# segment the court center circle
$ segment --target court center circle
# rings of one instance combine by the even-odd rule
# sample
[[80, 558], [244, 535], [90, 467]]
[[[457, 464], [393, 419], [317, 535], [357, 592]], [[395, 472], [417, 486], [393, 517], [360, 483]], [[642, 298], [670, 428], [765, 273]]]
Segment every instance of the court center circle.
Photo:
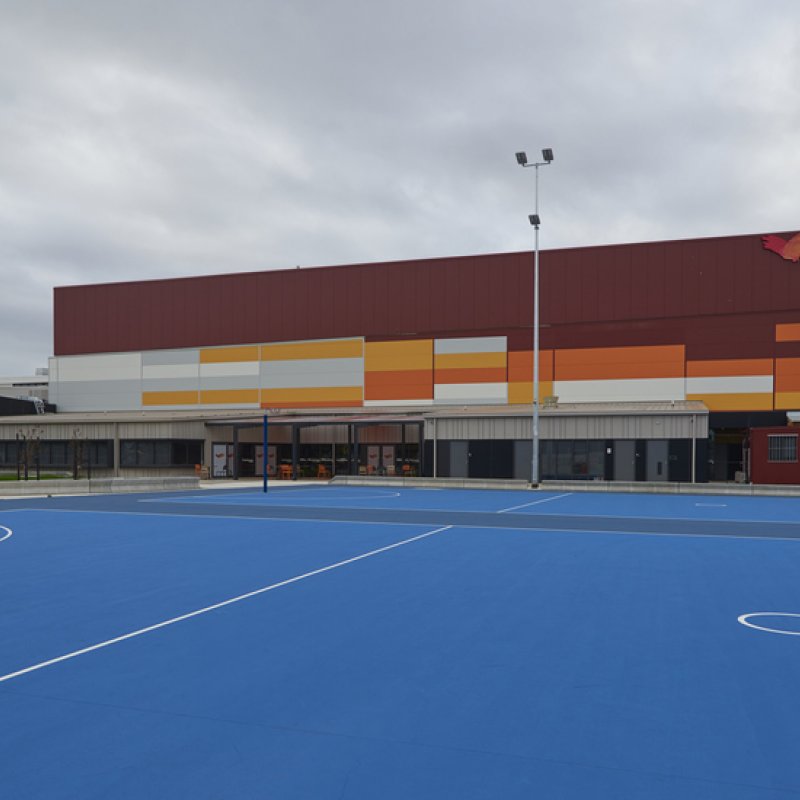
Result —
[[743, 625], [754, 629], [776, 634], [796, 636], [800, 636], [800, 622], [798, 622], [798, 629], [794, 630], [760, 624], [751, 621], [754, 617], [765, 622], [770, 618], [778, 618], [783, 619], [790, 618], [800, 620], [800, 613], [782, 612], [754, 612], [739, 616], [737, 621]]

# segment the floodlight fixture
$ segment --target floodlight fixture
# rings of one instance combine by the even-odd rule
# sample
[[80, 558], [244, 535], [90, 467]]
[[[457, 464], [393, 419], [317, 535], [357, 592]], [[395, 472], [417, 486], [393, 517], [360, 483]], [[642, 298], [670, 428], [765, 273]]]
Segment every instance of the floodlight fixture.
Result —
[[518, 165], [525, 167], [533, 167], [535, 174], [534, 194], [535, 204], [535, 213], [528, 216], [530, 224], [534, 227], [534, 286], [533, 309], [533, 345], [532, 432], [531, 485], [535, 486], [539, 485], [540, 477], [539, 454], [540, 437], [539, 430], [539, 339], [540, 318], [539, 309], [539, 229], [541, 221], [538, 212], [539, 205], [538, 188], [538, 167], [549, 165], [553, 160], [553, 150], [545, 147], [542, 151], [543, 162], [528, 163], [525, 151], [515, 153]]

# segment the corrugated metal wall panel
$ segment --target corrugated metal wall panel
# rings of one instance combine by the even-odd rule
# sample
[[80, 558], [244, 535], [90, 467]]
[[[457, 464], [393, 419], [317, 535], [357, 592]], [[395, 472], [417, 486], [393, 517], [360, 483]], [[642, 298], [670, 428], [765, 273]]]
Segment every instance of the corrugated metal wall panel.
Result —
[[[566, 440], [629, 439], [687, 439], [692, 437], [693, 427], [691, 414], [660, 415], [608, 415], [604, 416], [556, 415], [540, 416], [540, 438], [544, 440], [554, 439]], [[532, 435], [532, 421], [530, 416], [520, 417], [437, 418], [435, 435], [440, 440], [471, 440], [492, 439], [529, 440]], [[705, 438], [708, 434], [708, 417], [704, 414], [698, 414], [695, 423], [698, 438]], [[434, 439], [434, 423], [429, 418], [426, 422], [425, 435], [427, 439]]]
[[90, 425], [77, 423], [71, 423], [40, 425], [34, 423], [28, 424], [14, 424], [0, 423], [0, 440], [7, 441], [14, 441], [18, 432], [31, 437], [37, 436], [42, 440], [70, 441], [76, 438], [109, 439], [114, 439], [114, 423], [94, 423]]
[[475, 330], [477, 317], [496, 329], [530, 323], [531, 297], [518, 291], [518, 277], [530, 254], [516, 253], [408, 262], [396, 262], [140, 282], [55, 288], [54, 298], [55, 354], [60, 355], [173, 348], [357, 336], [425, 335], [425, 331]]

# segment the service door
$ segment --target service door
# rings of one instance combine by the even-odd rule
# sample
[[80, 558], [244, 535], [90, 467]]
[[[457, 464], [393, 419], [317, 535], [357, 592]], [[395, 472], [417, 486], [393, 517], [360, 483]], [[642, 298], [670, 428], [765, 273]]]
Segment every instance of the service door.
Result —
[[668, 442], [665, 440], [650, 440], [647, 442], [646, 459], [646, 480], [650, 482], [667, 481], [668, 473]]
[[469, 475], [469, 443], [465, 441], [451, 441], [449, 449], [450, 453], [450, 466], [449, 477], [467, 478]]
[[635, 440], [615, 440], [613, 444], [613, 479], [617, 481], [632, 482], [636, 480], [635, 459]]

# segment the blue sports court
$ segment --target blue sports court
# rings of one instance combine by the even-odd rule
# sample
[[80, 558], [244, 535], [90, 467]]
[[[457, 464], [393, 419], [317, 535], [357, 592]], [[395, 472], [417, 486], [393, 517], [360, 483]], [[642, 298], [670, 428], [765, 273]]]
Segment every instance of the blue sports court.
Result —
[[2, 501], [0, 511], [0, 785], [7, 798], [399, 798], [612, 798], [761, 800], [800, 797], [800, 500], [787, 498], [449, 490], [334, 485], [250, 490]]

